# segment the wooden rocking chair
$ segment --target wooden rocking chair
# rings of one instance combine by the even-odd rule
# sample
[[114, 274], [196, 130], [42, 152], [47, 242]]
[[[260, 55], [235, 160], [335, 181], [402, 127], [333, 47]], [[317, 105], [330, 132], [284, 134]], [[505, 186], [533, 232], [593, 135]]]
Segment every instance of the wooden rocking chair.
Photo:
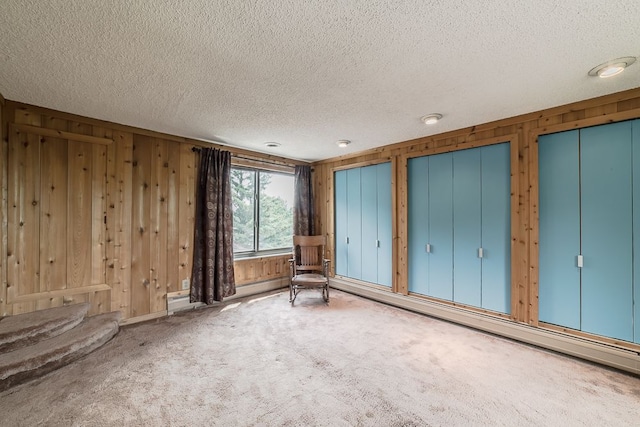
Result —
[[329, 302], [329, 266], [330, 260], [324, 258], [325, 254], [326, 237], [321, 235], [319, 236], [293, 236], [293, 258], [289, 260], [290, 268], [290, 296], [289, 303], [293, 304], [300, 290], [307, 289], [321, 289], [323, 298], [325, 302]]

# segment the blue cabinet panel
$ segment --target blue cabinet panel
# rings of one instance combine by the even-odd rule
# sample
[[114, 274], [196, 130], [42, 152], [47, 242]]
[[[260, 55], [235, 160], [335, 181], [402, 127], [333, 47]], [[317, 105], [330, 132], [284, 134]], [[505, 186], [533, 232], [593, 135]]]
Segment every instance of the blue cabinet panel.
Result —
[[481, 174], [482, 178], [481, 187], [482, 198], [481, 215], [482, 219], [481, 236], [483, 250], [482, 269], [482, 307], [487, 309], [509, 314], [511, 307], [511, 266], [510, 246], [511, 239], [510, 210], [510, 143], [502, 143], [481, 148]]
[[362, 242], [361, 250], [362, 258], [362, 264], [361, 277], [356, 277], [368, 282], [377, 283], [377, 248], [376, 244], [377, 236], [377, 168], [375, 165], [360, 168], [361, 190], [361, 210], [362, 214], [361, 218]]
[[347, 259], [348, 247], [346, 243], [347, 233], [347, 171], [336, 171], [334, 175], [335, 203], [335, 270], [336, 274], [346, 276], [347, 274]]
[[577, 266], [576, 258], [580, 253], [580, 196], [579, 153], [579, 131], [571, 131], [540, 136], [538, 146], [539, 170], [539, 320], [580, 330], [580, 270]]
[[348, 209], [347, 224], [348, 241], [347, 270], [347, 276], [357, 279], [360, 279], [362, 275], [362, 256], [361, 252], [362, 244], [361, 224], [362, 220], [361, 201], [361, 172], [360, 168], [356, 168], [347, 170], [347, 205]]
[[582, 272], [582, 330], [588, 332], [629, 341], [633, 340], [632, 247], [632, 172], [631, 127], [630, 121], [580, 130], [582, 246], [584, 265]]
[[478, 307], [482, 305], [481, 296], [481, 260], [478, 256], [478, 250], [481, 246], [481, 184], [480, 149], [470, 149], [452, 153], [453, 169], [453, 301]]
[[429, 267], [429, 274], [428, 283], [430, 296], [448, 300], [453, 300], [453, 230], [452, 153], [429, 156], [429, 169], [428, 173], [429, 187], [429, 229], [431, 249]]
[[392, 284], [392, 245], [393, 241], [392, 230], [391, 180], [391, 163], [383, 163], [376, 166], [377, 176], [377, 235], [379, 241], [377, 259], [377, 283], [390, 287]]
[[424, 156], [410, 159], [407, 164], [408, 172], [408, 288], [410, 292], [428, 295], [428, 277], [429, 255], [426, 250], [426, 246], [429, 242], [428, 211], [429, 188], [428, 173], [429, 157]]
[[636, 120], [632, 122], [632, 141], [633, 163], [633, 232], [634, 272], [633, 289], [634, 311], [634, 342], [640, 343], [640, 120]]

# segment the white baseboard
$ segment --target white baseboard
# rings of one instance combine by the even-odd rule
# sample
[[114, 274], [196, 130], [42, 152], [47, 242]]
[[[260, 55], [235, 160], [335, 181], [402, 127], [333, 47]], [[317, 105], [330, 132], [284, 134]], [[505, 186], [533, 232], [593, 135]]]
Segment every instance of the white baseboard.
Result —
[[499, 335], [612, 367], [635, 374], [640, 376], [640, 353], [625, 349], [583, 338], [548, 330], [487, 315], [419, 298], [393, 293], [362, 284], [334, 277], [330, 282], [331, 287], [391, 305]]

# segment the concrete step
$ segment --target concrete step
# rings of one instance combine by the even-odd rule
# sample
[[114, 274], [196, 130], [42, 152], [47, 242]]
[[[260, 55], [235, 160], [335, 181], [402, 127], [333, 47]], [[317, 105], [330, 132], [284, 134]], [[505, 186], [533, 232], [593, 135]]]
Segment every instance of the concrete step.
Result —
[[0, 392], [18, 384], [34, 379], [70, 363], [98, 348], [111, 339], [119, 330], [120, 311], [87, 318], [77, 326], [63, 333], [11, 352], [0, 354]]
[[73, 328], [81, 323], [90, 308], [90, 304], [85, 303], [59, 307], [28, 313], [5, 317], [0, 320], [0, 354], [16, 350], [63, 333]]

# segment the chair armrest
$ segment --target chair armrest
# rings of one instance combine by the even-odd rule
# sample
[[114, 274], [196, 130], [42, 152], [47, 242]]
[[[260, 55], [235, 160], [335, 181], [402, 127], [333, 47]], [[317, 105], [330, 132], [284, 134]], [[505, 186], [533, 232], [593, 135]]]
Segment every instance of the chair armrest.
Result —
[[331, 262], [331, 260], [329, 259], [323, 259], [323, 273], [325, 277], [329, 277], [330, 272], [329, 270], [329, 266]]

